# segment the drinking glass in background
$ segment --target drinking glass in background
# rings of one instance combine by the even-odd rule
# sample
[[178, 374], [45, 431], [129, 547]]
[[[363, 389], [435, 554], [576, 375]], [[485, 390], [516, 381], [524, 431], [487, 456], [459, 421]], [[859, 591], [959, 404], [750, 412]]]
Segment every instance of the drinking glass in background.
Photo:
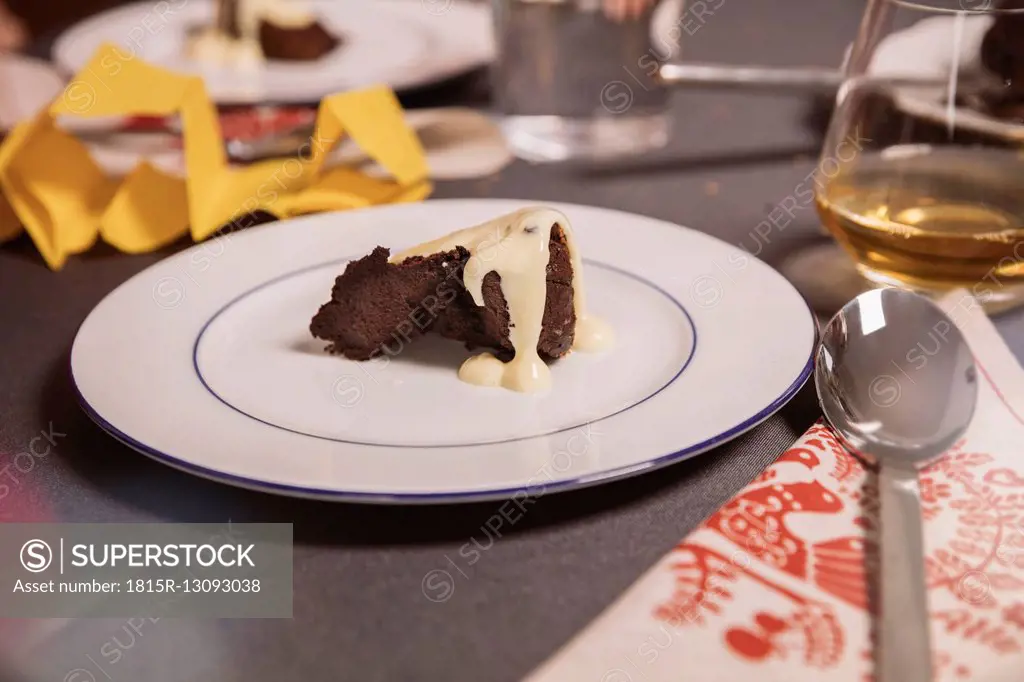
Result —
[[992, 312], [1024, 303], [1024, 2], [981, 0], [870, 0], [852, 49], [818, 169], [816, 204], [825, 226], [855, 261], [861, 273], [875, 283], [901, 286], [934, 296], [955, 287], [966, 287]]
[[[673, 47], [652, 45], [652, 19], [658, 7], [656, 0], [495, 0], [495, 33], [498, 51], [493, 73], [493, 92], [507, 140], [518, 156], [535, 162], [604, 158], [639, 154], [662, 147], [668, 140], [671, 120], [667, 112], [668, 92], [657, 80], [658, 69]], [[685, 29], [670, 18], [668, 36], [679, 36]], [[662, 10], [678, 11], [678, 2], [663, 0]], [[719, 5], [721, 0], [710, 0], [709, 5]]]

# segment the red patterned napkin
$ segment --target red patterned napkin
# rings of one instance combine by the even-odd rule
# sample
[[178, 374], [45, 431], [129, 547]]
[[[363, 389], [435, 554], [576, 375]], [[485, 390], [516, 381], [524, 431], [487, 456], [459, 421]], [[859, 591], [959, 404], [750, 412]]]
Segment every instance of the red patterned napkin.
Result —
[[[218, 114], [222, 137], [226, 140], [257, 140], [269, 135], [292, 131], [304, 127], [313, 128], [316, 121], [317, 108], [311, 107], [258, 106], [260, 107], [236, 107], [220, 110]], [[123, 132], [157, 132], [170, 131], [181, 133], [180, 124], [174, 117], [152, 116], [127, 116], [121, 125]]]
[[[530, 682], [658, 682], [667, 681], [834, 682], [872, 679], [872, 641], [866, 566], [875, 560], [878, 500], [876, 475], [844, 451], [828, 428], [818, 423], [768, 469], [668, 554], [587, 628], [529, 677]], [[1023, 680], [1024, 676], [1024, 434], [1024, 373], [977, 303], [967, 292], [956, 292], [941, 303], [968, 339], [980, 370], [979, 406], [967, 436], [921, 475], [921, 495], [926, 523], [927, 574], [936, 680]], [[935, 342], [922, 330], [921, 350], [935, 349]]]

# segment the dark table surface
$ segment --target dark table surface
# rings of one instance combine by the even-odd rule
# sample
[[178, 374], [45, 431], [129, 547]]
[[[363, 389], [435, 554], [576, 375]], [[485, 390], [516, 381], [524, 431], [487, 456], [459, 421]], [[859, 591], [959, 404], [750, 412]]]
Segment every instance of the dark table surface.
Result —
[[[421, 509], [314, 503], [244, 491], [194, 478], [146, 459], [104, 435], [78, 408], [68, 377], [68, 355], [76, 329], [94, 305], [122, 281], [187, 243], [154, 255], [127, 256], [102, 247], [72, 259], [59, 274], [48, 271], [27, 238], [0, 247], [0, 466], [49, 425], [65, 435], [51, 454], [18, 480], [0, 504], [1, 521], [149, 522], [154, 521], [274, 521], [295, 523], [293, 620], [160, 620], [127, 637], [124, 619], [20, 624], [14, 648], [35, 670], [28, 680], [208, 680], [249, 682], [298, 679], [419, 680], [519, 680], [585, 626], [665, 552], [783, 451], [818, 415], [809, 386], [778, 415], [745, 436], [696, 459], [628, 481], [540, 499], [472, 565], [448, 563], [473, 538], [487, 545], [484, 523], [497, 511], [497, 503]], [[750, 239], [753, 228], [811, 171], [822, 137], [806, 97], [686, 91], [672, 97], [677, 133], [670, 149], [625, 167], [601, 171], [513, 164], [495, 178], [439, 185], [436, 197], [502, 197], [595, 204], [653, 216], [705, 231], [735, 244]], [[834, 66], [854, 33], [863, 3], [859, 0], [727, 0], [709, 23], [682, 45], [684, 58], [705, 61]], [[773, 264], [823, 239], [810, 206], [788, 227], [775, 233], [760, 255]], [[423, 576], [437, 569], [450, 571], [455, 588], [447, 602], [433, 603], [422, 592]], [[1024, 315], [1011, 313], [996, 323], [1018, 356], [1024, 355]], [[125, 654], [115, 665], [105, 661], [98, 651], [117, 636]], [[464, 94], [450, 91], [416, 95], [414, 103], [442, 104]]]

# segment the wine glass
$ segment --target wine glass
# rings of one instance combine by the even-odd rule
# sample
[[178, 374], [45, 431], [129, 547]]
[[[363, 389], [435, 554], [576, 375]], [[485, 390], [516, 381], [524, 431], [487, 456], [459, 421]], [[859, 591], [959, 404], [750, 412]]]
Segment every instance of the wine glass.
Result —
[[825, 226], [855, 262], [861, 274], [875, 284], [894, 285], [935, 296], [957, 287], [965, 287], [992, 312], [1024, 303], [1024, 0], [870, 0], [848, 58], [819, 166], [814, 176], [816, 206]]

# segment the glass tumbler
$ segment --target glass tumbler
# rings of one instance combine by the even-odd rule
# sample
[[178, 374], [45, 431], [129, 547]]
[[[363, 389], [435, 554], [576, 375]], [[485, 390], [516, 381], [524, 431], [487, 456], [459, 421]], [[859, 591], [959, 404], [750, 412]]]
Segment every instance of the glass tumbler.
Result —
[[665, 146], [669, 135], [668, 90], [656, 79], [665, 51], [652, 46], [652, 18], [656, 5], [650, 2], [640, 14], [627, 18], [612, 17], [599, 0], [495, 0], [495, 31], [498, 53], [492, 72], [493, 90], [506, 138], [519, 157], [535, 162], [606, 158], [639, 154]]

